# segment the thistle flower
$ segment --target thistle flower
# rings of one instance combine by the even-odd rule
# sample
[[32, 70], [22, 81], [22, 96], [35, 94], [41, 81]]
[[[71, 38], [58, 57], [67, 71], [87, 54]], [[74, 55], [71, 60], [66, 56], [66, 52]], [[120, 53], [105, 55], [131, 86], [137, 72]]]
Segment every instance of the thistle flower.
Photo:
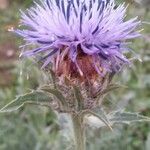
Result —
[[25, 56], [41, 56], [40, 61], [44, 62], [42, 68], [46, 67], [50, 62], [53, 66], [53, 70], [57, 73], [58, 76], [66, 76], [71, 79], [77, 79], [75, 78], [86, 79], [95, 79], [99, 77], [104, 77], [107, 73], [111, 72], [115, 73], [119, 71], [124, 65], [129, 64], [129, 61], [124, 54], [128, 50], [126, 41], [135, 38], [139, 36], [139, 34], [136, 30], [140, 23], [137, 19], [137, 17], [129, 20], [125, 22], [126, 9], [125, 4], [119, 5], [118, 8], [115, 4], [114, 0], [44, 0], [39, 4], [35, 2], [35, 7], [30, 8], [26, 13], [22, 12], [22, 18], [21, 22], [24, 27], [25, 25], [25, 30], [19, 29], [15, 31], [15, 32], [24, 38], [27, 44], [23, 46], [36, 45], [35, 49], [25, 51], [23, 54]]

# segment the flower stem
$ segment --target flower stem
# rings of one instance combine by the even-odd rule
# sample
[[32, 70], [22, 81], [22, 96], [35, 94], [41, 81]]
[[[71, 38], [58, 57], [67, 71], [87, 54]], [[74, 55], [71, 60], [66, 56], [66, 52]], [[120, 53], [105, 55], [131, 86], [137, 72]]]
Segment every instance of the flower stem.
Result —
[[73, 115], [72, 116], [71, 115], [72, 119], [74, 134], [74, 138], [75, 146], [75, 150], [86, 150], [85, 134], [85, 130], [83, 122], [83, 117], [77, 115]]

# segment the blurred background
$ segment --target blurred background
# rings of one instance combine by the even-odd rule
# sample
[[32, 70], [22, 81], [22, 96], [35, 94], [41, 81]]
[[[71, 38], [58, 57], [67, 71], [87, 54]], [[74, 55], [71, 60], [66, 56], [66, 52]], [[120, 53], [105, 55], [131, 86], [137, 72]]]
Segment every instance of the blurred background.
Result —
[[[12, 27], [17, 28], [20, 16], [19, 9], [25, 10], [28, 7], [32, 6], [33, 4], [32, 0], [0, 0], [0, 108], [12, 100], [18, 95], [23, 94], [30, 91], [30, 89], [36, 89], [39, 85], [47, 82], [46, 76], [29, 60], [20, 60], [19, 55], [20, 51], [19, 47], [23, 42], [20, 38], [7, 31]], [[128, 18], [138, 16], [141, 21], [142, 19], [142, 27], [144, 30], [140, 39], [134, 40], [130, 47], [143, 61], [142, 63], [137, 60], [134, 61], [134, 65], [132, 65], [130, 69], [124, 69], [123, 73], [114, 79], [121, 84], [125, 85], [129, 88], [123, 88], [116, 92], [112, 92], [112, 94], [107, 97], [106, 104], [110, 109], [119, 108], [121, 109], [125, 107], [127, 111], [137, 112], [150, 117], [150, 8], [150, 0], [126, 0], [125, 2], [130, 4], [128, 8]], [[37, 106], [30, 106], [28, 105], [13, 113], [0, 114], [0, 150], [62, 150], [69, 149], [69, 143], [67, 143], [67, 138], [61, 138], [60, 133], [61, 129], [54, 113], [50, 112], [45, 108]], [[114, 132], [110, 132], [108, 129], [99, 129], [89, 133], [87, 142], [88, 142], [88, 150], [150, 150], [150, 123], [143, 122], [139, 122], [128, 125], [118, 125], [114, 127]], [[117, 3], [124, 2], [123, 0], [118, 0]]]

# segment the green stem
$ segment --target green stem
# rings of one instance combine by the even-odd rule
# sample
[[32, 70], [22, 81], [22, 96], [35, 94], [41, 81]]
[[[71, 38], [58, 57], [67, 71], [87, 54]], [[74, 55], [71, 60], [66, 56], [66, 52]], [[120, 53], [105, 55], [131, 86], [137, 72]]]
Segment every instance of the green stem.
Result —
[[85, 130], [83, 122], [83, 117], [77, 115], [73, 115], [72, 116], [71, 115], [72, 119], [74, 134], [74, 138], [75, 146], [75, 150], [86, 150], [85, 134]]

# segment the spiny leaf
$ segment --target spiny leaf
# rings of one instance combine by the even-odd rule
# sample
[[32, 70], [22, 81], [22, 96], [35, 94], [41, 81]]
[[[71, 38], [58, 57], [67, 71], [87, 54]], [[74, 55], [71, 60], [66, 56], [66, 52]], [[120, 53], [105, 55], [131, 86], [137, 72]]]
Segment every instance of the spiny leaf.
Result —
[[109, 113], [109, 118], [110, 122], [117, 123], [128, 123], [142, 121], [150, 121], [150, 118], [147, 117], [139, 114], [138, 113], [134, 113], [121, 111], [116, 111], [114, 112], [110, 114]]
[[77, 101], [78, 109], [78, 110], [82, 110], [84, 106], [84, 100], [80, 91], [78, 87], [77, 86], [73, 86], [74, 94]]
[[111, 124], [107, 116], [106, 112], [102, 109], [100, 109], [99, 112], [99, 117], [100, 115], [103, 119], [104, 117], [104, 121], [105, 119], [110, 126]]
[[110, 123], [106, 118], [99, 115], [94, 112], [89, 110], [86, 110], [80, 113], [84, 115], [90, 114], [88, 115], [92, 115], [96, 117], [100, 120], [112, 131], [113, 131], [113, 130]]
[[126, 88], [126, 86], [124, 86], [117, 84], [110, 84], [107, 88], [102, 91], [101, 90], [96, 93], [94, 97], [102, 96], [110, 92], [119, 88]]
[[45, 87], [41, 87], [40, 89], [49, 93], [56, 97], [61, 103], [63, 107], [67, 107], [68, 105], [65, 98], [62, 93], [58, 90], [57, 89], [53, 89], [49, 86], [43, 86]]
[[[109, 124], [110, 127], [116, 123], [119, 124], [117, 123], [127, 124], [135, 122], [150, 121], [150, 118], [146, 117], [147, 116], [140, 115], [137, 113], [126, 112], [119, 110], [106, 115], [107, 117], [107, 119], [106, 119], [101, 116], [101, 118], [99, 118], [99, 114], [98, 116], [94, 111], [94, 114], [92, 111], [91, 115], [93, 113], [93, 115], [92, 115], [87, 118], [88, 120], [88, 122], [90, 126], [94, 126], [98, 128], [105, 126], [108, 126]], [[96, 119], [98, 118], [99, 120]]]
[[21, 96], [18, 96], [17, 98], [6, 105], [1, 109], [0, 108], [0, 112], [9, 112], [17, 110], [21, 107], [26, 103], [32, 103], [42, 105], [50, 103], [51, 100], [52, 102], [52, 100], [49, 95], [45, 93], [40, 91], [33, 91], [31, 92]]

